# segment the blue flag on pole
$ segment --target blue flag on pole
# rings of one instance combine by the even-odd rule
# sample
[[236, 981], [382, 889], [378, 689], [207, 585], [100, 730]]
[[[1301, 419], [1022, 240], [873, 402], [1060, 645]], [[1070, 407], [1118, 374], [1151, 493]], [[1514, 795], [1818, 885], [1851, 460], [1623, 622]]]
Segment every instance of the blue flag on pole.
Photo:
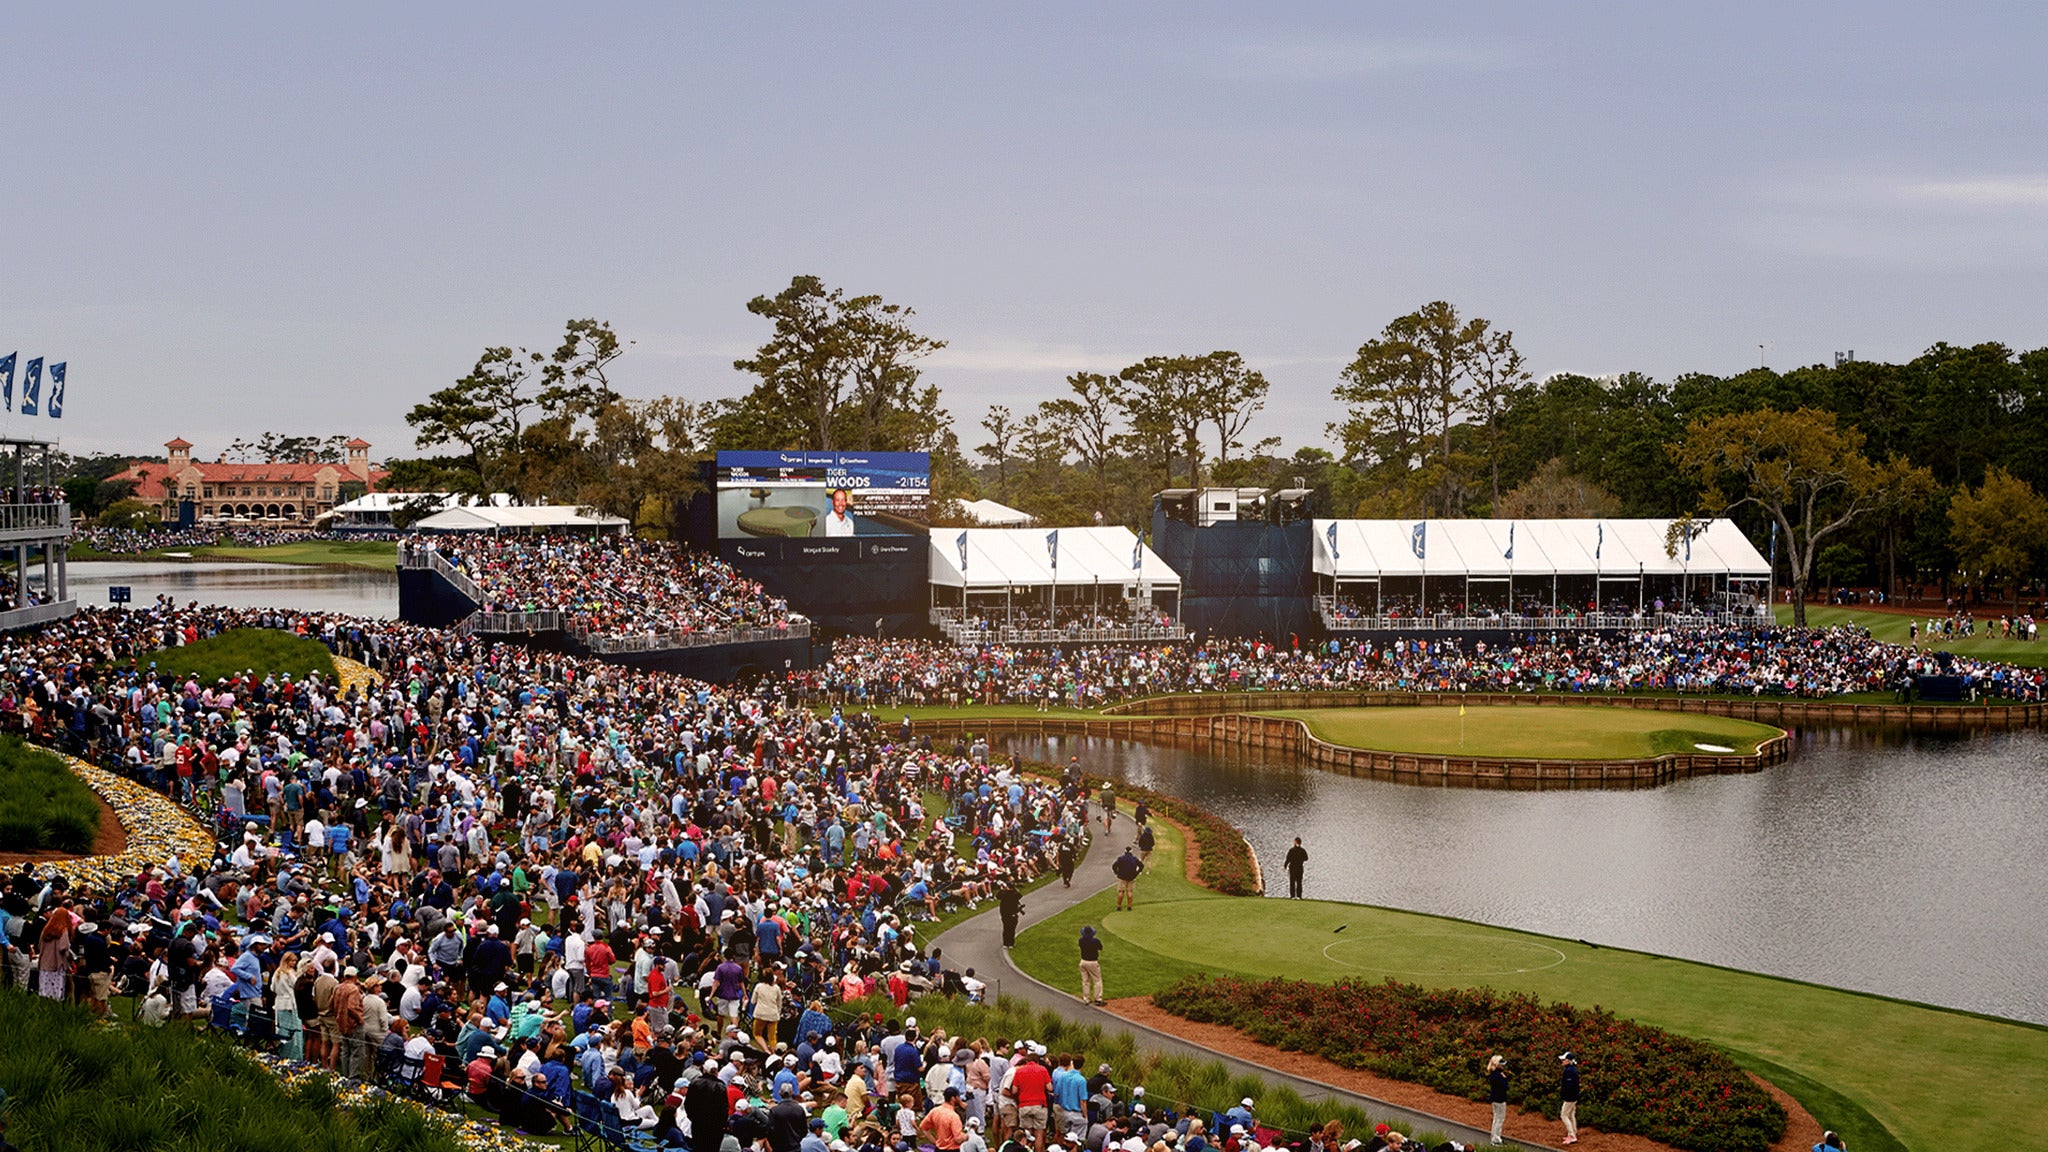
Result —
[[17, 353], [11, 352], [0, 360], [0, 404], [4, 404], [6, 410], [11, 411], [13, 406], [13, 394]]
[[968, 547], [969, 537], [967, 531], [962, 530], [957, 539], [957, 545], [959, 553], [961, 572], [966, 573], [968, 566]]
[[1778, 551], [1778, 523], [1774, 520], [1771, 526], [1770, 549], [1770, 561], [1771, 569], [1774, 575]]
[[1596, 526], [1596, 541], [1595, 558], [1597, 562], [1600, 558], [1604, 544], [1604, 524], [1600, 524]]
[[1340, 558], [1337, 540], [1338, 536], [1338, 525], [1333, 519], [1326, 528], [1326, 535], [1331, 556], [1333, 560]]
[[1415, 557], [1419, 559], [1425, 558], [1426, 548], [1426, 521], [1419, 521], [1414, 525], [1411, 536], [1411, 549]]
[[1689, 564], [1691, 559], [1692, 545], [1696, 530], [1695, 524], [1688, 523], [1685, 529], [1684, 552], [1684, 563]]
[[1504, 553], [1504, 559], [1512, 561], [1514, 556], [1515, 540], [1515, 524], [1511, 522], [1509, 528], [1507, 546]]
[[61, 418], [65, 392], [65, 379], [67, 362], [56, 362], [49, 366], [50, 389], [47, 406], [48, 415], [53, 419]]
[[1050, 564], [1052, 568], [1056, 570], [1058, 557], [1058, 530], [1056, 529], [1049, 533], [1046, 539]]
[[1137, 571], [1142, 570], [1142, 558], [1144, 542], [1143, 533], [1134, 536], [1134, 547], [1132, 557], [1132, 570]]
[[40, 356], [29, 361], [25, 364], [20, 412], [25, 415], [37, 415], [43, 360]]

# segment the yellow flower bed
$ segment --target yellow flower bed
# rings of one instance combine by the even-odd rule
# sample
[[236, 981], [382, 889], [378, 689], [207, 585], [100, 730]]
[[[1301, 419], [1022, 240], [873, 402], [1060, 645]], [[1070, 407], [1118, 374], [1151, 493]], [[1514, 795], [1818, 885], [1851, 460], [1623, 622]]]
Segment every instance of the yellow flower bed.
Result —
[[315, 1077], [331, 1077], [337, 1100], [345, 1106], [356, 1107], [382, 1098], [392, 1098], [421, 1112], [430, 1123], [448, 1131], [476, 1152], [530, 1152], [543, 1142], [510, 1133], [499, 1124], [468, 1119], [427, 1107], [418, 1101], [390, 1096], [383, 1089], [335, 1076], [318, 1066], [267, 1055], [251, 1054], [252, 1058], [281, 1078], [287, 1087], [295, 1088]]
[[359, 687], [366, 692], [380, 683], [382, 679], [381, 675], [359, 661], [336, 655], [331, 658], [336, 672], [340, 691], [345, 694], [352, 688]]
[[189, 864], [212, 858], [216, 842], [204, 825], [164, 795], [77, 758], [61, 754], [69, 767], [112, 807], [127, 836], [126, 849], [113, 855], [80, 857], [43, 862], [34, 867], [37, 874], [46, 877], [61, 873], [75, 885], [99, 892], [109, 891], [120, 879], [160, 865], [174, 854]]

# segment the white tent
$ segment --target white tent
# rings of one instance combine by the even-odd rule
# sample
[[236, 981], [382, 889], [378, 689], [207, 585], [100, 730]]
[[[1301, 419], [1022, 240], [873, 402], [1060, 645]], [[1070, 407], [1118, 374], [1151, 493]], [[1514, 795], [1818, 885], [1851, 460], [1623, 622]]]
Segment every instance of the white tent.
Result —
[[1155, 553], [1124, 527], [1070, 527], [1055, 529], [1007, 529], [1001, 528], [933, 529], [930, 536], [930, 581], [933, 585], [971, 590], [1055, 586], [1061, 587], [1139, 585], [1156, 590], [1178, 590], [1181, 578]]
[[989, 527], [1024, 527], [1034, 523], [1034, 518], [1027, 513], [992, 500], [979, 499], [960, 502], [963, 516], [978, 525]]
[[424, 518], [414, 525], [415, 530], [426, 532], [533, 532], [566, 531], [622, 532], [630, 525], [626, 519], [571, 505], [501, 506], [452, 507]]
[[1667, 544], [1670, 519], [1495, 520], [1315, 520], [1313, 569], [1318, 575], [1345, 580], [1424, 576], [1722, 576], [1767, 579], [1771, 565], [1730, 520], [1696, 521], [1690, 546], [1682, 538], [1674, 551]]
[[1612, 614], [1640, 617], [1654, 610], [1691, 613], [1757, 609], [1769, 596], [1770, 564], [1733, 523], [1725, 519], [1693, 522], [1689, 533], [1672, 534], [1673, 521], [1659, 518], [1608, 519], [1390, 520], [1314, 520], [1312, 568], [1317, 577], [1318, 603], [1332, 627], [1372, 627], [1360, 620], [1453, 616]]

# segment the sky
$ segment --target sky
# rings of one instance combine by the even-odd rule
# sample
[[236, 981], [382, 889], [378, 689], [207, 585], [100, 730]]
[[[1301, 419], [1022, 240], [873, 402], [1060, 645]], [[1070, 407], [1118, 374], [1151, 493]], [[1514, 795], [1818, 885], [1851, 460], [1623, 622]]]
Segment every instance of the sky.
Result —
[[971, 449], [989, 403], [1027, 409], [1079, 369], [1112, 372], [1147, 355], [1236, 349], [1274, 382], [1254, 436], [1325, 447], [1338, 370], [1388, 320], [1438, 298], [1511, 330], [1534, 372], [1722, 373], [1859, 358], [1908, 359], [1936, 341], [2048, 345], [2048, 7], [1722, 5], [617, 5], [613, 4], [10, 5], [1, 10], [0, 348], [70, 364], [64, 419], [7, 415], [8, 428], [59, 432], [67, 450], [147, 452], [182, 434], [202, 457], [263, 432], [363, 435], [380, 457], [414, 454], [404, 412], [498, 344], [550, 349], [569, 317], [603, 317], [634, 344], [614, 375], [628, 396], [727, 397], [748, 386], [731, 364], [767, 334], [743, 303], [802, 274], [908, 305], [946, 349], [926, 362]]

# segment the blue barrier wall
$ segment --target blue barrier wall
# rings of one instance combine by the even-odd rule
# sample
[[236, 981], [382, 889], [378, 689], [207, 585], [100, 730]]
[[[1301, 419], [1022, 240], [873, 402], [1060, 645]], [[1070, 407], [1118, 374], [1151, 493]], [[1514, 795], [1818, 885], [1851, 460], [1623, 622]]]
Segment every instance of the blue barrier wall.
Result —
[[1313, 605], [1312, 526], [1307, 520], [1282, 525], [1263, 521], [1228, 521], [1201, 528], [1169, 517], [1154, 506], [1152, 549], [1182, 578], [1181, 619], [1193, 634], [1271, 638], [1282, 643], [1297, 635], [1305, 640], [1320, 629]]

